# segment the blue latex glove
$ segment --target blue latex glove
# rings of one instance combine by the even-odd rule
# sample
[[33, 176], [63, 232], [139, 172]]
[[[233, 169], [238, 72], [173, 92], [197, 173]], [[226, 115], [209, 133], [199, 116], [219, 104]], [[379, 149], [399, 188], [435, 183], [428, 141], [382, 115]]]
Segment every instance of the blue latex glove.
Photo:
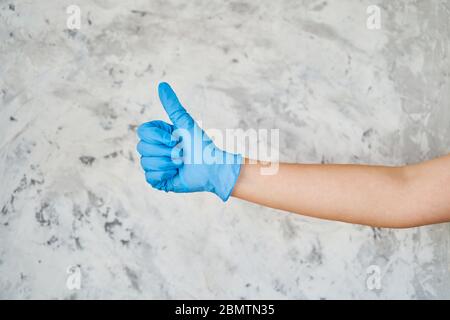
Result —
[[228, 199], [239, 175], [242, 161], [241, 155], [227, 153], [217, 148], [212, 141], [196, 123], [180, 103], [171, 87], [166, 83], [161, 83], [158, 88], [160, 100], [173, 125], [158, 120], [142, 124], [137, 131], [140, 140], [137, 149], [141, 156], [141, 165], [145, 171], [146, 181], [156, 189], [180, 193], [206, 191], [213, 192], [224, 201]]

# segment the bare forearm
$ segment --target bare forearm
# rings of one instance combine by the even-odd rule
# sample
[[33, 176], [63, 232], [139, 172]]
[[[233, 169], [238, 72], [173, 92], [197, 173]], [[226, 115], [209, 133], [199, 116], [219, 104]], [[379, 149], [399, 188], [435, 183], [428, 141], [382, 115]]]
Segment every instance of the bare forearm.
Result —
[[[244, 164], [238, 181], [233, 191], [233, 196], [270, 207], [276, 208], [314, 217], [382, 227], [407, 227], [442, 222], [450, 220], [450, 195], [447, 186], [447, 192], [439, 189], [449, 185], [450, 179], [450, 157], [443, 157], [420, 165], [401, 167], [394, 167], [355, 165], [319, 165], [297, 164], [280, 164], [278, 172], [274, 175], [261, 175], [261, 164]], [[445, 168], [447, 175], [442, 174]]]

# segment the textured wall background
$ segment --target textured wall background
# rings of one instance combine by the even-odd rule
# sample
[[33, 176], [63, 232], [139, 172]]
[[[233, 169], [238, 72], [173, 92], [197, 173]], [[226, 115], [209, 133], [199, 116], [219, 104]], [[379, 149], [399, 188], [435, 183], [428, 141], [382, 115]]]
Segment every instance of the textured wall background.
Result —
[[[260, 1], [11, 1], [0, 2], [0, 298], [450, 298], [449, 224], [404, 230], [378, 229], [310, 219], [231, 199], [227, 204], [208, 194], [174, 195], [153, 191], [145, 182], [135, 150], [135, 126], [151, 119], [167, 119], [157, 99], [156, 86], [160, 80], [170, 81], [191, 113], [207, 128], [280, 128], [281, 161], [399, 164], [416, 162], [450, 152], [450, 56], [449, 43], [450, 3], [446, 1], [312, 1], [308, 0]], [[66, 6], [76, 3], [81, 9], [81, 30], [69, 31], [66, 26]], [[382, 30], [366, 29], [367, 5], [376, 4], [381, 8]], [[367, 267], [377, 265], [381, 272], [381, 289], [367, 289]], [[78, 265], [81, 272], [81, 290], [69, 290], [67, 268]]]

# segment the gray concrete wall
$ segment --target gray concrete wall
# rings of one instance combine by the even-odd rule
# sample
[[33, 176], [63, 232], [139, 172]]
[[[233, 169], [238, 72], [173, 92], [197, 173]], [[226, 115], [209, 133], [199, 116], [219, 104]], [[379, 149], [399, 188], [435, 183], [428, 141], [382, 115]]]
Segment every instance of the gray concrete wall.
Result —
[[[450, 298], [449, 277], [449, 224], [402, 230], [378, 229], [312, 219], [261, 207], [233, 199], [225, 204], [210, 194], [167, 194], [151, 189], [144, 180], [135, 149], [135, 126], [151, 119], [167, 119], [159, 103], [155, 89], [161, 79], [171, 83], [190, 112], [208, 128], [280, 128], [280, 160], [289, 162], [362, 163], [395, 165], [420, 161], [450, 152], [450, 57], [449, 42], [450, 2], [446, 1], [296, 1], [292, 0], [276, 1], [75, 1], [81, 10], [81, 30], [68, 31], [66, 8], [72, 1], [10, 1], [0, 2], [0, 298], [446, 298]], [[381, 29], [367, 29], [367, 6], [376, 4], [381, 10]], [[373, 290], [374, 278], [379, 276], [380, 288]], [[72, 281], [79, 272], [81, 289]]]

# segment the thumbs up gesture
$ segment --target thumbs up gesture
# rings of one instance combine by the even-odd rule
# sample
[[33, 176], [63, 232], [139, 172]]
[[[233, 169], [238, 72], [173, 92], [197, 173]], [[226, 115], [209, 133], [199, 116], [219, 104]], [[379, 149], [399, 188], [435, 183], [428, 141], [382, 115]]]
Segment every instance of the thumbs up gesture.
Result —
[[158, 88], [159, 98], [172, 124], [158, 120], [145, 123], [140, 126], [137, 131], [140, 140], [137, 146], [137, 150], [141, 156], [141, 165], [145, 172], [146, 181], [155, 189], [180, 193], [207, 191], [214, 193], [224, 201], [228, 199], [239, 175], [243, 156], [236, 154], [231, 154], [217, 148], [213, 142], [199, 126], [181, 104], [171, 87], [166, 83], [161, 83]]

